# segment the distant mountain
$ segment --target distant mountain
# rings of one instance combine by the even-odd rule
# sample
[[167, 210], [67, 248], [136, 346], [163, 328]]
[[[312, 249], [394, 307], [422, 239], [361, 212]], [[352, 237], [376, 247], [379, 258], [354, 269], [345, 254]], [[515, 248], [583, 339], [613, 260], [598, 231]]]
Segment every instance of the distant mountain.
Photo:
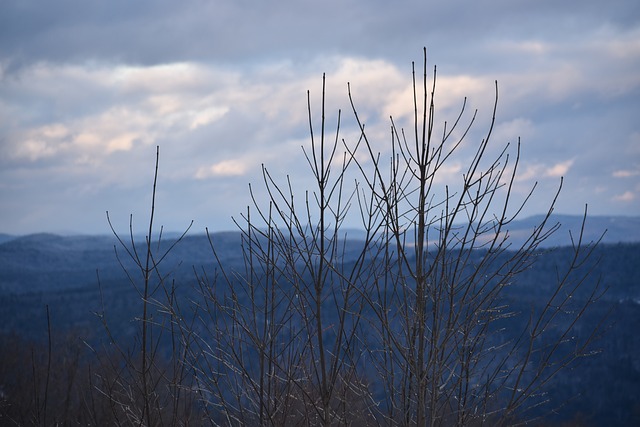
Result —
[[16, 236], [8, 234], [2, 233], [0, 233], [0, 244], [4, 243], [4, 242], [12, 240], [16, 238]]
[[[101, 326], [97, 313], [104, 313], [114, 334], [129, 337], [136, 331], [134, 319], [140, 311], [140, 269], [113, 236], [64, 236], [43, 233], [19, 237], [0, 235], [0, 334], [16, 334], [26, 339], [44, 339], [47, 328], [45, 306], [50, 310], [53, 329], [58, 332], [73, 331], [74, 335], [89, 339], [100, 334]], [[609, 290], [595, 308], [593, 316], [586, 318], [585, 322], [597, 322], [601, 315], [609, 313], [608, 327], [598, 342], [598, 348], [604, 350], [601, 356], [586, 359], [573, 370], [562, 372], [553, 382], [552, 393], [558, 400], [582, 395], [565, 410], [593, 415], [596, 425], [630, 425], [633, 408], [637, 408], [640, 386], [640, 336], [636, 333], [640, 325], [640, 217], [588, 217], [585, 229], [584, 241], [596, 240], [607, 231], [594, 256], [602, 260], [584, 279], [593, 282], [600, 277]], [[161, 262], [160, 271], [171, 279], [167, 281], [185, 301], [198, 301], [199, 296], [196, 276], [207, 276], [210, 283], [219, 270], [211, 245], [215, 247], [219, 261], [227, 267], [244, 272], [241, 232], [220, 232], [211, 235], [211, 240], [204, 234], [188, 235]], [[576, 239], [583, 220], [579, 216], [554, 215], [546, 226], [562, 225], [545, 243], [545, 247], [559, 247], [543, 251], [534, 264], [519, 276], [512, 294], [515, 306], [523, 312], [541, 303], [540, 297], [554, 282], [557, 272], [555, 266], [571, 257], [569, 230]], [[544, 217], [536, 216], [510, 223], [507, 228], [515, 246], [530, 234]], [[364, 235], [361, 230], [345, 230], [347, 241], [345, 262], [349, 262]], [[157, 261], [176, 239], [176, 235], [170, 235], [160, 244], [152, 243]], [[144, 264], [144, 238], [136, 238], [137, 254]], [[130, 240], [124, 239], [131, 253], [135, 257]]]
[[88, 236], [66, 237], [43, 233], [19, 237], [6, 241], [0, 245], [0, 271], [2, 275], [0, 281], [0, 292], [8, 292], [13, 293], [42, 291], [47, 289], [76, 287], [80, 284], [96, 283], [96, 269], [112, 269], [117, 266], [113, 250], [114, 240], [104, 236]]
[[[105, 280], [123, 276], [121, 263], [129, 269], [136, 267], [114, 236], [62, 236], [44, 233], [18, 237], [0, 233], [0, 292], [17, 293], [43, 291], [50, 289], [67, 289], [95, 285], [98, 274]], [[173, 248], [163, 265], [174, 270], [178, 277], [193, 278], [193, 267], [216, 264], [211, 244], [216, 248], [220, 261], [228, 265], [242, 266], [241, 235], [239, 231], [213, 233], [210, 240], [205, 234], [187, 235], [180, 244]], [[640, 242], [640, 217], [606, 216], [587, 217], [583, 238], [583, 242], [596, 241], [602, 236], [602, 242], [607, 244]], [[546, 239], [541, 247], [559, 247], [571, 245], [571, 237], [578, 238], [582, 224], [582, 216], [553, 215], [546, 225], [546, 229], [560, 223], [560, 228]], [[511, 222], [503, 231], [509, 234], [513, 248], [518, 247], [542, 220], [544, 216], [535, 216]], [[357, 242], [365, 237], [363, 230], [347, 229], [342, 231], [349, 244], [346, 248], [347, 259], [351, 253], [357, 253]], [[154, 241], [154, 251], [159, 254], [166, 250], [176, 239], [178, 235], [169, 233], [163, 240], [160, 246]], [[137, 251], [144, 249], [144, 238], [136, 237]], [[125, 243], [131, 248], [129, 238], [124, 238]], [[119, 261], [113, 248], [116, 247], [119, 255]]]
[[[602, 237], [602, 243], [621, 243], [640, 242], [640, 216], [587, 216], [584, 229], [583, 242], [596, 241]], [[582, 216], [553, 214], [547, 223], [547, 228], [559, 222], [560, 228], [546, 240], [543, 246], [547, 247], [558, 246], [571, 246], [571, 235], [576, 240], [579, 236], [583, 221]], [[543, 215], [537, 215], [520, 220], [517, 220], [508, 225], [509, 233], [516, 243], [521, 243], [529, 236], [534, 227], [538, 225], [543, 219]]]

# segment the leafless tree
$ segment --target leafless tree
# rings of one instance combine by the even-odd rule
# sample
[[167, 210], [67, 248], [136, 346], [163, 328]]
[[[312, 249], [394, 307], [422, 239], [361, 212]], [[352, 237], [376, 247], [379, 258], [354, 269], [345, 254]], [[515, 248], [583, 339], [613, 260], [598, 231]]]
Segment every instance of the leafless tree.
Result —
[[588, 353], [595, 332], [575, 338], [573, 328], [588, 308], [600, 295], [599, 285], [590, 290], [587, 299], [572, 298], [584, 284], [590, 269], [584, 267], [596, 245], [582, 242], [582, 234], [573, 242], [574, 258], [558, 271], [556, 283], [550, 284], [542, 307], [525, 311], [512, 306], [512, 289], [518, 286], [518, 275], [534, 263], [542, 243], [560, 227], [549, 222], [562, 182], [545, 216], [521, 245], [512, 245], [508, 226], [519, 214], [533, 192], [534, 187], [524, 201], [513, 206], [513, 188], [518, 169], [520, 143], [513, 149], [507, 144], [496, 157], [488, 158], [498, 99], [497, 85], [492, 119], [485, 137], [477, 144], [475, 154], [458, 181], [439, 186], [443, 168], [460, 148], [474, 123], [476, 113], [464, 125], [466, 98], [453, 125], [444, 124], [440, 132], [435, 129], [436, 68], [429, 83], [425, 49], [421, 89], [413, 72], [414, 126], [409, 136], [391, 120], [391, 157], [386, 164], [370, 142], [350, 92], [352, 109], [360, 128], [367, 161], [360, 161], [355, 149], [349, 150], [362, 173], [361, 198], [370, 200], [365, 217], [377, 218], [385, 250], [371, 265], [376, 269], [372, 292], [360, 293], [374, 316], [367, 318], [367, 353], [375, 369], [374, 382], [385, 387], [385, 392], [374, 408], [378, 414], [376, 419], [391, 424], [428, 426], [513, 423], [530, 419], [529, 410], [546, 402], [545, 387], [554, 374], [577, 358]]
[[289, 180], [281, 186], [266, 168], [262, 169], [268, 204], [262, 207], [254, 197], [254, 204], [237, 224], [241, 230], [241, 243], [244, 255], [244, 271], [229, 271], [219, 259], [214, 239], [210, 242], [221, 267], [216, 277], [199, 276], [203, 300], [196, 306], [201, 320], [193, 350], [197, 377], [209, 405], [221, 418], [211, 417], [216, 423], [246, 425], [328, 425], [371, 422], [368, 387], [359, 371], [362, 353], [357, 351], [366, 301], [361, 296], [363, 286], [368, 286], [370, 276], [367, 270], [374, 237], [372, 233], [353, 245], [341, 231], [341, 226], [356, 193], [347, 182], [347, 171], [353, 159], [346, 151], [339, 159], [339, 114], [335, 137], [331, 143], [325, 133], [324, 86], [319, 139], [315, 134], [309, 100], [309, 119], [312, 149], [304, 154], [318, 187], [297, 199]]
[[[200, 321], [193, 357], [199, 385], [220, 424], [312, 424], [455, 425], [515, 423], [531, 419], [530, 409], [546, 403], [545, 387], [556, 372], [587, 353], [594, 334], [574, 338], [572, 329], [599, 295], [598, 286], [583, 300], [572, 299], [585, 280], [583, 267], [595, 245], [582, 242], [581, 235], [573, 242], [575, 257], [559, 273], [541, 309], [521, 310], [510, 291], [517, 286], [518, 275], [533, 264], [542, 244], [560, 225], [549, 222], [562, 182], [545, 216], [522, 245], [512, 246], [508, 226], [517, 217], [536, 187], [514, 208], [512, 200], [521, 147], [506, 144], [496, 156], [487, 160], [498, 100], [497, 83], [493, 118], [459, 182], [438, 186], [443, 168], [461, 148], [476, 118], [475, 112], [465, 125], [466, 99], [453, 125], [445, 123], [440, 134], [435, 131], [435, 68], [430, 85], [425, 52], [422, 88], [413, 73], [414, 125], [409, 137], [391, 121], [391, 155], [387, 162], [373, 147], [349, 90], [352, 110], [360, 131], [360, 139], [350, 144], [340, 138], [340, 112], [333, 142], [325, 142], [324, 84], [319, 142], [315, 134], [309, 101], [311, 149], [304, 152], [317, 186], [297, 199], [289, 179], [281, 185], [264, 166], [263, 174], [268, 203], [255, 203], [243, 218], [242, 246], [245, 261], [243, 273], [221, 268], [215, 278], [199, 277], [204, 298], [198, 307]], [[353, 210], [361, 219], [364, 236], [355, 248], [341, 225]]]
[[[158, 426], [167, 425], [187, 425], [197, 418], [197, 400], [192, 392], [190, 366], [185, 363], [189, 341], [182, 340], [173, 320], [181, 312], [172, 275], [174, 266], [165, 268], [163, 262], [176, 245], [180, 243], [189, 230], [191, 224], [181, 236], [166, 247], [162, 245], [162, 228], [154, 242], [154, 225], [156, 191], [159, 163], [159, 147], [157, 147], [148, 231], [143, 245], [136, 241], [133, 230], [133, 217], [130, 216], [128, 242], [115, 230], [107, 211], [107, 220], [118, 243], [114, 248], [116, 257], [130, 284], [139, 297], [140, 311], [134, 320], [139, 328], [133, 343], [113, 334], [108, 318], [108, 308], [102, 302], [102, 311], [97, 314], [103, 325], [107, 338], [107, 349], [93, 349], [99, 366], [93, 374], [94, 387], [102, 397], [108, 401], [110, 409], [109, 420], [118, 425]], [[127, 254], [123, 259], [121, 252]]]

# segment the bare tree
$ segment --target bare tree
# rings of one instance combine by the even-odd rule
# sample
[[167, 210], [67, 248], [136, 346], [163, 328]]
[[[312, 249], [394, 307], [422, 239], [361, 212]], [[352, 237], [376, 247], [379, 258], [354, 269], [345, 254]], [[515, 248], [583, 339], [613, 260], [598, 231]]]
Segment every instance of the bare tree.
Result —
[[[188, 349], [197, 387], [212, 423], [231, 425], [328, 425], [332, 424], [429, 425], [516, 424], [539, 416], [541, 404], [556, 408], [544, 392], [552, 377], [579, 357], [589, 354], [594, 333], [574, 335], [574, 327], [600, 295], [599, 284], [588, 291], [586, 298], [571, 298], [583, 292], [594, 244], [572, 239], [574, 257], [558, 271], [556, 283], [546, 284], [545, 305], [524, 307], [516, 294], [519, 274], [532, 266], [543, 242], [561, 226], [550, 221], [562, 180], [546, 214], [522, 244], [514, 245], [508, 231], [511, 222], [519, 215], [535, 188], [519, 203], [512, 202], [520, 154], [519, 142], [514, 148], [507, 144], [494, 156], [490, 147], [498, 99], [497, 84], [493, 115], [485, 136], [479, 143], [459, 181], [438, 185], [446, 165], [461, 148], [476, 118], [474, 112], [465, 124], [466, 99], [455, 121], [436, 133], [435, 115], [436, 71], [429, 81], [425, 49], [421, 85], [413, 72], [414, 127], [408, 135], [391, 120], [390, 158], [386, 160], [373, 148], [349, 88], [352, 111], [360, 131], [358, 140], [350, 143], [340, 138], [340, 111], [331, 143], [325, 132], [324, 77], [319, 139], [308, 101], [311, 147], [304, 152], [316, 186], [298, 197], [288, 177], [282, 184], [263, 166], [263, 184], [268, 201], [263, 205], [251, 186], [253, 205], [238, 223], [244, 260], [240, 270], [225, 265], [216, 249], [215, 237], [209, 236], [218, 267], [215, 273], [198, 272], [201, 298], [195, 305], [197, 323], [185, 324], [176, 320]], [[359, 217], [364, 234], [351, 240], [343, 226], [348, 215]]]
[[425, 48], [421, 90], [413, 72], [414, 126], [409, 137], [391, 121], [392, 154], [387, 166], [381, 161], [366, 133], [350, 92], [351, 105], [361, 131], [361, 139], [373, 168], [369, 174], [364, 162], [357, 162], [368, 191], [360, 196], [373, 198], [373, 209], [364, 215], [378, 218], [386, 250], [372, 265], [377, 267], [373, 293], [362, 293], [374, 315], [369, 320], [368, 353], [376, 368], [376, 379], [386, 388], [377, 419], [400, 425], [460, 425], [513, 422], [528, 419], [527, 410], [545, 402], [544, 388], [556, 372], [587, 352], [593, 333], [578, 339], [572, 335], [572, 328], [599, 296], [599, 286], [590, 290], [588, 298], [576, 302], [574, 297], [589, 271], [581, 268], [591, 254], [595, 245], [582, 243], [582, 233], [573, 243], [575, 257], [557, 274], [557, 281], [545, 297], [546, 304], [540, 310], [520, 311], [510, 305], [510, 289], [517, 287], [518, 274], [533, 265], [541, 243], [559, 229], [559, 224], [550, 224], [550, 219], [562, 182], [545, 216], [522, 245], [511, 245], [508, 226], [520, 213], [533, 191], [518, 205], [512, 206], [513, 187], [517, 174], [520, 151], [519, 141], [513, 157], [508, 143], [496, 157], [487, 159], [498, 99], [497, 82], [493, 116], [485, 137], [478, 143], [475, 153], [458, 183], [438, 184], [443, 168], [461, 146], [475, 120], [476, 113], [463, 126], [466, 98], [453, 125], [445, 124], [437, 135], [434, 121], [435, 111], [436, 68], [429, 86]]
[[338, 158], [340, 115], [334, 140], [329, 143], [325, 134], [324, 83], [319, 141], [315, 135], [309, 100], [309, 120], [311, 136], [311, 150], [304, 153], [317, 187], [298, 200], [288, 179], [284, 185], [279, 185], [265, 167], [262, 171], [269, 202], [264, 208], [256, 200], [238, 225], [242, 232], [242, 247], [244, 255], [244, 271], [229, 271], [219, 259], [213, 239], [212, 247], [221, 267], [217, 276], [210, 279], [201, 273], [199, 282], [204, 299], [197, 307], [200, 320], [193, 361], [203, 394], [207, 396], [209, 405], [221, 418], [211, 417], [217, 423], [275, 425], [293, 424], [318, 425], [348, 424], [355, 419], [365, 423], [369, 418], [367, 386], [359, 375], [361, 353], [357, 351], [365, 304], [358, 286], [367, 286], [369, 274], [366, 270], [373, 240], [373, 233], [352, 247], [340, 228], [356, 193], [354, 189], [348, 190], [346, 173], [353, 159], [347, 152]]
[[[190, 229], [191, 224], [179, 238], [163, 247], [162, 227], [156, 241], [154, 238], [156, 190], [159, 164], [159, 146], [157, 149], [149, 221], [144, 243], [136, 242], [133, 229], [133, 217], [130, 215], [128, 243], [114, 228], [107, 211], [107, 220], [119, 245], [114, 247], [115, 255], [130, 284], [139, 297], [140, 311], [134, 320], [139, 328], [132, 343], [112, 333], [111, 325], [108, 320], [108, 309], [102, 302], [102, 311], [97, 314], [103, 325], [107, 337], [108, 351], [93, 349], [99, 368], [94, 370], [94, 387], [109, 403], [110, 410], [109, 419], [116, 425], [158, 426], [167, 425], [188, 425], [190, 421], [197, 418], [197, 400], [192, 392], [190, 366], [185, 364], [189, 341], [182, 340], [173, 318], [181, 318], [180, 300], [176, 297], [175, 283], [172, 277], [174, 265], [165, 269], [163, 263], [175, 246], [180, 243]], [[121, 252], [126, 254], [126, 258], [121, 258]]]

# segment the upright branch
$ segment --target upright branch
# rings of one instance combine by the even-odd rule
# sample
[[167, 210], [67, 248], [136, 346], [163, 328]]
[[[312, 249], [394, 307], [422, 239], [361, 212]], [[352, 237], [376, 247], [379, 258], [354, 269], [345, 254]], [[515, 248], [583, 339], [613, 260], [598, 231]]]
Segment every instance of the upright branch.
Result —
[[[149, 222], [142, 257], [138, 249], [133, 229], [133, 214], [129, 220], [129, 240], [128, 245], [115, 229], [107, 211], [107, 219], [112, 232], [118, 243], [114, 248], [116, 257], [131, 286], [137, 293], [141, 302], [141, 314], [137, 317], [140, 327], [136, 340], [139, 344], [139, 353], [119, 342], [119, 338], [113, 335], [106, 319], [104, 304], [101, 316], [110, 343], [121, 361], [105, 360], [117, 374], [114, 382], [104, 377], [101, 391], [109, 398], [114, 417], [127, 419], [133, 425], [157, 425], [170, 420], [174, 424], [179, 418], [188, 419], [191, 410], [192, 396], [187, 392], [182, 391], [190, 381], [185, 374], [185, 361], [190, 339], [178, 341], [179, 336], [171, 317], [183, 317], [171, 277], [172, 271], [161, 273], [160, 265], [188, 233], [193, 221], [179, 237], [161, 252], [162, 227], [157, 240], [157, 251], [153, 243], [153, 235], [159, 162], [159, 147], [156, 147], [156, 153]], [[159, 353], [160, 345], [166, 343], [165, 334], [168, 330], [172, 366], [168, 367]], [[123, 250], [135, 267], [131, 269], [120, 256], [118, 248]], [[136, 269], [140, 276], [133, 274]]]

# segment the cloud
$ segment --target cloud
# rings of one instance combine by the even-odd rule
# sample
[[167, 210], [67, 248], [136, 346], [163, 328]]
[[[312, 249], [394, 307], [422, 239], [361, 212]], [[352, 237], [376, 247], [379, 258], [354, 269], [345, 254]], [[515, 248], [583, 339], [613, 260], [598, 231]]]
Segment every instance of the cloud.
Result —
[[204, 179], [222, 176], [235, 176], [244, 175], [250, 166], [247, 162], [237, 159], [232, 160], [227, 160], [215, 163], [207, 167], [201, 167], [196, 173], [195, 177], [198, 179]]
[[627, 178], [634, 177], [640, 175], [640, 170], [617, 170], [612, 173], [612, 177], [619, 178]]
[[[8, 224], [20, 224], [21, 230], [36, 229], [43, 223], [25, 213], [43, 208], [42, 216], [63, 222], [60, 205], [67, 205], [70, 219], [89, 204], [126, 204], [142, 200], [156, 144], [161, 146], [161, 172], [168, 188], [181, 194], [180, 206], [199, 206], [193, 215], [224, 214], [223, 207], [201, 201], [202, 192], [224, 196], [225, 206], [233, 206], [243, 192], [236, 186], [260, 179], [260, 164], [292, 178], [294, 186], [304, 189], [309, 185], [307, 166], [299, 146], [310, 142], [306, 93], [310, 91], [314, 137], [319, 140], [321, 122], [322, 72], [326, 72], [326, 136], [333, 142], [338, 110], [342, 110], [340, 134], [351, 145], [360, 135], [351, 111], [346, 84], [350, 81], [354, 102], [376, 151], [389, 155], [389, 116], [410, 135], [414, 111], [410, 62], [415, 59], [418, 88], [422, 85], [422, 46], [428, 46], [428, 78], [437, 64], [436, 108], [434, 138], [440, 138], [445, 120], [451, 127], [466, 96], [468, 109], [451, 141], [458, 139], [477, 108], [477, 119], [460, 150], [443, 171], [443, 182], [455, 182], [478, 143], [486, 136], [492, 117], [496, 78], [499, 88], [497, 117], [488, 156], [522, 136], [521, 187], [533, 180], [551, 182], [564, 175], [568, 210], [589, 201], [604, 210], [617, 208], [610, 201], [611, 195], [635, 194], [634, 179], [637, 175], [640, 46], [639, 7], [635, 2], [614, 2], [605, 9], [596, 0], [530, 3], [490, 0], [484, 3], [406, 1], [402, 6], [381, 1], [319, 2], [285, 0], [276, 4], [222, 0], [217, 2], [153, 0], [96, 3], [72, 0], [53, 3], [27, 0], [0, 2], [0, 198], [0, 213]], [[625, 209], [639, 207], [637, 198], [627, 202]]]
[[[65, 151], [77, 156], [104, 155], [120, 150], [129, 151], [137, 144], [147, 146], [167, 137], [188, 140], [193, 132], [207, 127], [213, 138], [217, 131], [211, 126], [225, 118], [224, 128], [241, 127], [238, 136], [249, 126], [263, 127], [251, 143], [271, 144], [289, 130], [306, 133], [308, 129], [305, 92], [311, 90], [314, 110], [320, 105], [321, 76], [295, 72], [295, 64], [269, 64], [258, 69], [230, 71], [212, 65], [180, 63], [146, 67], [62, 66], [39, 64], [10, 79], [0, 91], [29, 93], [29, 97], [10, 100], [4, 104], [12, 111], [17, 130], [4, 144], [12, 156], [32, 159]], [[333, 58], [329, 63], [327, 82], [327, 109], [333, 116], [339, 108], [347, 109], [346, 84], [349, 78], [357, 82], [356, 98], [365, 118], [369, 116], [376, 121], [385, 121], [383, 111], [388, 111], [394, 95], [406, 85], [396, 67], [384, 61], [353, 58]], [[226, 151], [243, 151], [245, 141], [224, 146]], [[32, 99], [37, 99], [46, 106], [34, 115]], [[79, 85], [84, 96], [74, 95], [74, 81]], [[59, 103], [59, 92], [73, 94]], [[64, 133], [52, 135], [53, 128], [64, 129]], [[25, 139], [32, 141], [25, 150], [22, 146]], [[36, 127], [30, 123], [43, 123]]]
[[571, 159], [566, 161], [556, 164], [549, 168], [544, 171], [544, 176], [558, 178], [563, 176], [567, 174], [571, 168], [575, 160]]
[[68, 128], [61, 124], [53, 124], [35, 128], [25, 133], [20, 143], [16, 148], [15, 157], [20, 158], [25, 158], [31, 161], [35, 161], [39, 159], [53, 156], [61, 149], [65, 149], [66, 145], [64, 141], [68, 138], [69, 132]]
[[541, 178], [559, 178], [567, 175], [574, 163], [575, 159], [569, 159], [564, 161], [552, 164], [543, 164], [539, 163], [535, 164], [524, 164], [522, 172], [518, 174], [517, 179], [519, 181], [537, 180]]
[[195, 113], [189, 128], [193, 130], [199, 127], [207, 125], [222, 118], [229, 110], [229, 107], [219, 107], [215, 106], [213, 107], [209, 107], [202, 111]]
[[[44, 156], [51, 156], [62, 151], [72, 152], [81, 157], [89, 154], [101, 155], [120, 150], [130, 151], [135, 144], [150, 145], [163, 135], [177, 130], [183, 132], [210, 124], [221, 119], [230, 108], [208, 94], [229, 74], [194, 64], [171, 64], [159, 67], [62, 66], [39, 64], [10, 79], [0, 89], [0, 93], [8, 94], [4, 107], [11, 110], [15, 131], [6, 137], [5, 148], [11, 157], [34, 159]], [[11, 94], [16, 92], [27, 93], [27, 97], [11, 99]], [[34, 112], [32, 98], [44, 107]], [[65, 94], [65, 99], [59, 99], [61, 93]]]
[[635, 200], [636, 200], [636, 194], [631, 191], [625, 191], [624, 193], [616, 195], [612, 198], [613, 201], [618, 202], [631, 202]]

